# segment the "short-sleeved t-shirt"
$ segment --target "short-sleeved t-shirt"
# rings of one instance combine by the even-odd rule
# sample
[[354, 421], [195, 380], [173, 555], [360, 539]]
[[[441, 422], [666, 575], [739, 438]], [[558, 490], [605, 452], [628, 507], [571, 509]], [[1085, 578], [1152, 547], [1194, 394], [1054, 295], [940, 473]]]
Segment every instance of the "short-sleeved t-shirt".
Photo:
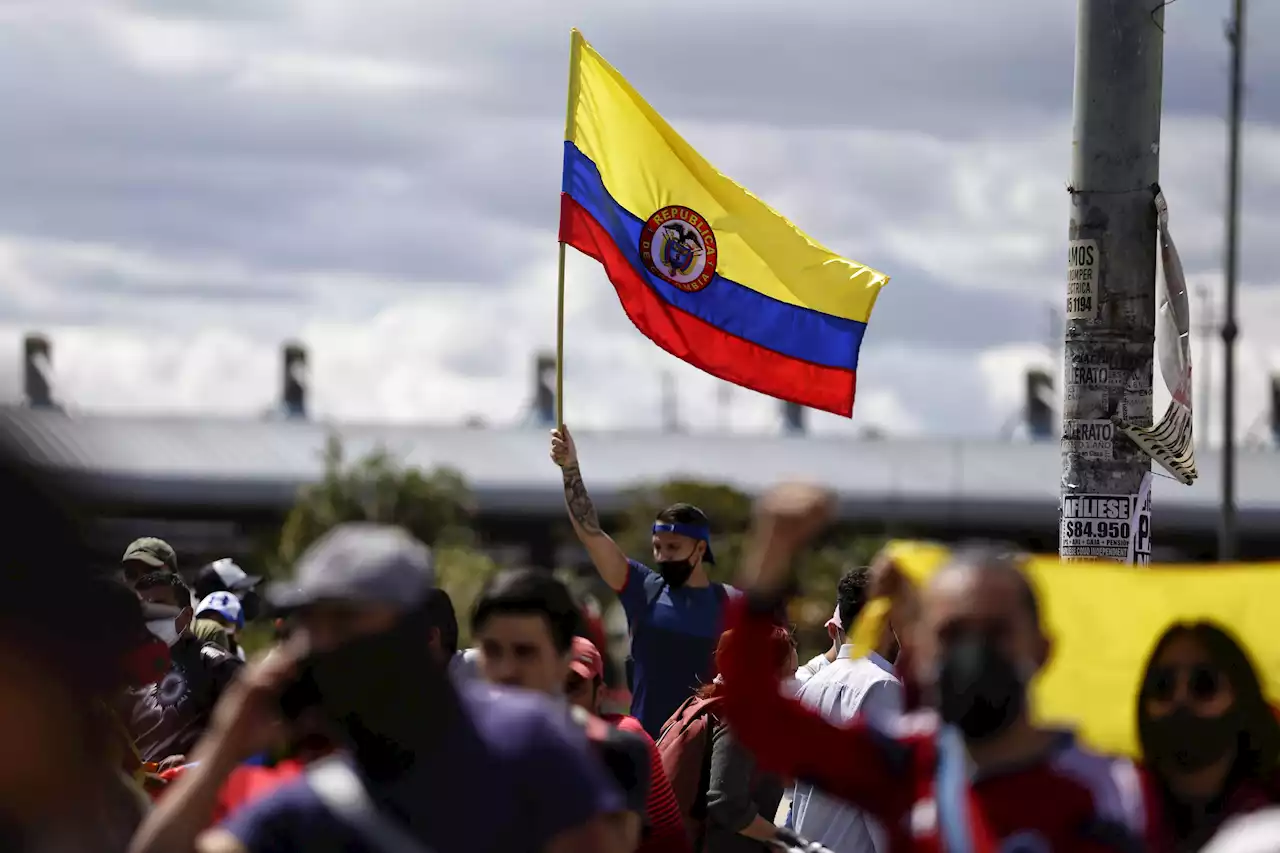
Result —
[[[369, 786], [369, 794], [382, 812], [436, 853], [534, 853], [543, 849], [552, 838], [601, 814], [624, 811], [624, 798], [593, 753], [582, 731], [569, 720], [561, 706], [540, 695], [472, 682], [458, 688], [468, 715], [433, 754], [423, 757], [409, 774], [388, 787]], [[364, 853], [375, 848], [321, 803], [304, 776], [279, 788], [262, 799], [238, 809], [223, 825], [250, 853]]]
[[675, 588], [663, 583], [658, 597], [649, 603], [650, 591], [662, 582], [653, 570], [635, 561], [629, 561], [628, 575], [619, 596], [627, 617], [632, 639], [633, 684], [631, 714], [640, 721], [649, 735], [656, 739], [668, 718], [699, 686], [708, 682], [714, 675], [714, 654], [722, 629], [724, 603], [738, 592], [730, 587], [717, 584], [696, 588], [686, 586]]

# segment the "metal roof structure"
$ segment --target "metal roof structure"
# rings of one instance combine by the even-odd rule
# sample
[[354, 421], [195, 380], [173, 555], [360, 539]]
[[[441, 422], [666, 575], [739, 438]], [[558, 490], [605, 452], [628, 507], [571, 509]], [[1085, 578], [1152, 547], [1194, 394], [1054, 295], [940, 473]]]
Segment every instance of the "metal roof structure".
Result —
[[[350, 459], [381, 447], [407, 464], [428, 469], [445, 466], [460, 470], [472, 487], [482, 512], [562, 513], [562, 491], [545, 432], [536, 429], [330, 424], [301, 420], [238, 420], [213, 418], [82, 415], [15, 407], [0, 410], [0, 430], [12, 435], [37, 461], [74, 479], [86, 491], [117, 503], [258, 510], [288, 507], [299, 487], [320, 478], [325, 441], [332, 432], [341, 438]], [[676, 477], [726, 483], [753, 494], [788, 477], [820, 482], [836, 490], [846, 519], [950, 525], [1052, 526], [1056, 522], [1060, 469], [1058, 445], [934, 439], [859, 439], [840, 437], [609, 432], [576, 434], [586, 481], [602, 511], [618, 508], [628, 489]], [[1217, 519], [1219, 464], [1217, 453], [1199, 454], [1200, 482], [1188, 488], [1159, 476], [1153, 490], [1158, 526], [1175, 525], [1184, 533], [1213, 531]], [[1250, 451], [1239, 454], [1238, 493], [1242, 534], [1266, 535], [1280, 518], [1280, 453]]]

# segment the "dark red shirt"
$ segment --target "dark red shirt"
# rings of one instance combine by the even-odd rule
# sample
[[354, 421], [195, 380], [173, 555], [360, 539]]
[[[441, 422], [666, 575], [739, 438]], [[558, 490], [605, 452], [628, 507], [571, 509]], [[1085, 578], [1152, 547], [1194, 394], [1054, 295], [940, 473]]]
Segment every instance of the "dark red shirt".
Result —
[[643, 737], [648, 747], [651, 771], [650, 787], [646, 804], [646, 833], [635, 853], [691, 853], [692, 848], [677, 799], [665, 771], [661, 756], [653, 739], [647, 733], [639, 720], [628, 715], [616, 714], [601, 714], [603, 719], [620, 729]]
[[[839, 727], [781, 691], [777, 674], [757, 662], [768, 659], [773, 622], [768, 615], [749, 612], [746, 601], [734, 601], [727, 616], [730, 635], [722, 652], [723, 713], [762, 769], [809, 782], [867, 812], [884, 826], [892, 851], [940, 851], [958, 846], [980, 853], [997, 850], [1033, 853], [1125, 853], [1142, 849], [1143, 799], [1137, 770], [1130, 761], [1099, 756], [1077, 747], [1069, 733], [1063, 733], [1051, 751], [1033, 763], [975, 777], [970, 773], [960, 744], [950, 747], [933, 711], [905, 715], [893, 731], [878, 730], [863, 720]], [[963, 836], [963, 844], [947, 845], [942, 836], [951, 828]]]
[[[272, 766], [242, 765], [234, 769], [219, 790], [214, 812], [209, 825], [217, 825], [239, 808], [264, 796], [283, 784], [301, 775], [305, 765], [295, 759], [286, 759]], [[171, 783], [185, 773], [190, 765], [182, 765], [160, 774], [165, 783]]]
[[1167, 800], [1154, 774], [1146, 768], [1141, 768], [1141, 775], [1146, 807], [1147, 823], [1146, 832], [1148, 853], [1173, 853], [1190, 848], [1197, 849], [1207, 842], [1208, 838], [1229, 819], [1248, 814], [1280, 804], [1280, 780], [1265, 784], [1252, 780], [1241, 781], [1225, 796], [1211, 827], [1205, 829], [1203, 838], [1181, 840], [1167, 809]]

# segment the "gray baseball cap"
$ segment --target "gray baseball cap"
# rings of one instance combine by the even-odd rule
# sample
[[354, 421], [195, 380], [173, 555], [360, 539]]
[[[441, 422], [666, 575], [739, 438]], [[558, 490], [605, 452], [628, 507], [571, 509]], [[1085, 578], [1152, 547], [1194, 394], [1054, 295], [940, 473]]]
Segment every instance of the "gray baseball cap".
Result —
[[298, 560], [293, 579], [271, 583], [265, 598], [278, 610], [290, 610], [324, 601], [386, 604], [408, 609], [420, 604], [435, 584], [434, 560], [429, 548], [401, 527], [363, 522], [351, 522], [336, 526], [313, 544]]

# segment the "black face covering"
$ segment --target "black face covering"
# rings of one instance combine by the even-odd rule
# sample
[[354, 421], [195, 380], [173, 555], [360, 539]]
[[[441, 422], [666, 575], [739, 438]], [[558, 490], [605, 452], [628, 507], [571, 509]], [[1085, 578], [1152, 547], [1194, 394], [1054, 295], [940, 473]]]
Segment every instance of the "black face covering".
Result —
[[239, 599], [241, 604], [243, 616], [246, 622], [250, 622], [256, 620], [261, 614], [262, 609], [261, 604], [261, 598], [257, 592], [251, 589], [243, 593]]
[[945, 722], [957, 726], [967, 741], [982, 742], [1005, 732], [1018, 719], [1026, 705], [1026, 682], [1015, 666], [986, 638], [977, 636], [963, 639], [950, 647], [938, 673], [937, 685], [939, 712]]
[[1179, 704], [1172, 713], [1164, 717], [1149, 719], [1145, 725], [1150, 737], [1150, 747], [1155, 754], [1145, 757], [1150, 761], [1175, 772], [1191, 772], [1203, 769], [1226, 757], [1238, 741], [1241, 723], [1234, 709], [1218, 717], [1200, 717], [1186, 707]]
[[675, 588], [682, 587], [688, 580], [694, 568], [691, 558], [659, 561], [656, 566], [659, 573], [670, 587]]
[[298, 692], [314, 691], [321, 709], [348, 741], [362, 770], [375, 778], [396, 776], [412, 764], [417, 755], [447, 735], [447, 724], [458, 703], [446, 673], [429, 652], [426, 620], [419, 615], [404, 616], [395, 627], [383, 633], [356, 638], [331, 651], [312, 654], [304, 664], [302, 681], [312, 685]]

